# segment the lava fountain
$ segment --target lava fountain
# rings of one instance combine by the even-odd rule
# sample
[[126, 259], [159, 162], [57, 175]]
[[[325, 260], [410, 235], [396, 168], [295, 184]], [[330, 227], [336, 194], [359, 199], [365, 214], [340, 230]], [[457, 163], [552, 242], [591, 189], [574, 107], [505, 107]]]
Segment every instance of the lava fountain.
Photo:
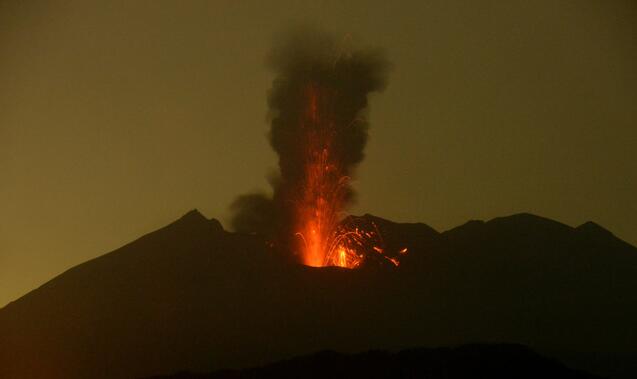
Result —
[[303, 166], [305, 172], [300, 188], [299, 198], [293, 202], [296, 234], [301, 240], [300, 248], [302, 260], [306, 265], [315, 266], [336, 265], [346, 267], [356, 264], [356, 258], [340, 243], [339, 222], [348, 199], [349, 176], [333, 150], [334, 140], [338, 138], [338, 130], [331, 115], [331, 101], [330, 91], [314, 83], [309, 83], [305, 89], [306, 108], [300, 121], [300, 126], [304, 139], [300, 142], [307, 154]]
[[[305, 173], [299, 188], [298, 198], [293, 201], [293, 207], [296, 235], [301, 243], [297, 245], [303, 263], [309, 266], [337, 266], [347, 268], [355, 268], [361, 263], [370, 247], [377, 253], [383, 254], [384, 249], [378, 228], [372, 223], [374, 230], [367, 230], [343, 222], [344, 211], [348, 203], [350, 191], [350, 177], [347, 168], [342, 165], [333, 149], [334, 141], [339, 139], [339, 128], [332, 115], [332, 99], [337, 98], [330, 90], [315, 83], [308, 83], [303, 95], [306, 101], [306, 107], [300, 122], [303, 139], [299, 142], [306, 153], [303, 166]], [[398, 265], [398, 261], [392, 260], [393, 264]]]
[[363, 159], [368, 127], [366, 115], [369, 94], [383, 89], [388, 65], [383, 55], [377, 50], [344, 48], [337, 40], [326, 34], [307, 30], [296, 30], [287, 35], [271, 51], [268, 62], [276, 74], [268, 98], [271, 127], [269, 135], [271, 145], [278, 156], [279, 172], [271, 178], [273, 194], [252, 194], [240, 196], [232, 206], [234, 213], [232, 224], [236, 231], [264, 234], [272, 244], [293, 253], [297, 260], [309, 266], [326, 266], [357, 267], [365, 258], [362, 248], [379, 239], [378, 231], [361, 229], [343, 222], [346, 210], [354, 198], [351, 180], [356, 167]]

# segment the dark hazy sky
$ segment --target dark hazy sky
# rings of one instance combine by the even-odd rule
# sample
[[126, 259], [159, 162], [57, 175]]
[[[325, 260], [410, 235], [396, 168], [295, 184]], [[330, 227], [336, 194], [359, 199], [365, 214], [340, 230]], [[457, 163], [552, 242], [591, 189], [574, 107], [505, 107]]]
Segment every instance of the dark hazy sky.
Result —
[[277, 163], [266, 139], [266, 93], [272, 78], [263, 61], [275, 35], [300, 22], [316, 25], [361, 45], [383, 47], [394, 66], [385, 92], [372, 98], [370, 141], [355, 184], [360, 196], [353, 213], [369, 212], [398, 221], [422, 221], [442, 231], [471, 219], [486, 219], [518, 212], [533, 212], [574, 226], [591, 219], [630, 242], [637, 244], [637, 7], [633, 1], [411, 1], [306, 1], [81, 1], [0, 3], [0, 304], [4, 305], [74, 265], [114, 249], [197, 208], [208, 216], [228, 220], [228, 206], [236, 195], [267, 186], [265, 173]]

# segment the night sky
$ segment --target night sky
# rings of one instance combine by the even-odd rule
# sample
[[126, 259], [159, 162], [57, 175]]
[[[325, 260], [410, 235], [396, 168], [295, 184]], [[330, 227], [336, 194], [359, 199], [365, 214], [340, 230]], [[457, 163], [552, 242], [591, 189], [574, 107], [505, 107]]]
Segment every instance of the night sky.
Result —
[[382, 47], [393, 64], [385, 92], [372, 96], [370, 108], [370, 139], [354, 185], [360, 195], [352, 213], [370, 213], [397, 221], [422, 221], [442, 231], [472, 219], [488, 219], [520, 212], [531, 212], [575, 226], [592, 219], [632, 244], [637, 244], [637, 10], [634, 1], [503, 1], [455, 2], [446, 0], [402, 2], [372, 1], [293, 1], [263, 2], [212, 1], [0, 2], [0, 307], [71, 267], [107, 252], [172, 221], [194, 208], [227, 224], [230, 203], [239, 193], [268, 188], [266, 173], [276, 167], [276, 157], [268, 144], [266, 94], [273, 76], [263, 62], [276, 36], [297, 25], [308, 24], [326, 30], [353, 45]]

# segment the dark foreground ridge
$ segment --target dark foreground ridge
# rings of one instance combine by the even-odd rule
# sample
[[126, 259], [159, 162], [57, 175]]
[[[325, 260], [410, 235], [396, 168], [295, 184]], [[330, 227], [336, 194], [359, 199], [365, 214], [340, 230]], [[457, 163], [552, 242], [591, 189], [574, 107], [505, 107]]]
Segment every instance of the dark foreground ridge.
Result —
[[394, 353], [383, 351], [372, 351], [350, 355], [327, 351], [278, 362], [258, 367], [241, 370], [220, 370], [209, 374], [182, 372], [171, 375], [154, 377], [149, 379], [206, 379], [309, 378], [325, 378], [342, 379], [399, 378], [457, 379], [475, 378], [506, 379], [516, 378], [521, 379], [555, 378], [568, 379], [593, 379], [599, 377], [576, 370], [569, 369], [557, 361], [543, 357], [525, 347], [518, 345], [468, 345], [455, 348], [412, 349]]
[[511, 343], [525, 345], [544, 356], [553, 357], [570, 367], [614, 378], [637, 378], [637, 250], [594, 222], [575, 228], [528, 213], [486, 221], [472, 221], [442, 234], [423, 224], [399, 224], [366, 214], [362, 219], [376, 224], [390, 249], [409, 248], [399, 267], [365, 267], [360, 269], [312, 268], [296, 264], [270, 251], [260, 236], [225, 232], [220, 223], [193, 211], [173, 223], [108, 254], [76, 266], [0, 310], [0, 378], [125, 378], [164, 375], [180, 371], [207, 372], [228, 368], [241, 369], [326, 350], [350, 353], [373, 350], [399, 351], [414, 346], [456, 346], [474, 343]]

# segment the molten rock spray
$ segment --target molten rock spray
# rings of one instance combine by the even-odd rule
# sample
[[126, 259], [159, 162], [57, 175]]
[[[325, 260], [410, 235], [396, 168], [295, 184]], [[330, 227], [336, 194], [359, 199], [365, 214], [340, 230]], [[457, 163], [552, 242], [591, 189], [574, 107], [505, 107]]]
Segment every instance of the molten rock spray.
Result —
[[368, 127], [366, 112], [369, 94], [383, 89], [388, 65], [382, 54], [375, 50], [354, 50], [340, 46], [336, 40], [324, 34], [306, 31], [296, 31], [285, 38], [269, 54], [269, 64], [276, 74], [268, 98], [271, 120], [270, 143], [278, 155], [279, 173], [271, 178], [274, 195], [254, 194], [241, 196], [231, 205], [234, 212], [232, 223], [236, 231], [265, 234], [273, 242], [296, 254], [302, 263], [312, 266], [335, 265], [345, 267], [356, 267], [363, 258], [356, 247], [374, 236], [374, 232], [345, 227], [342, 222], [345, 209], [352, 203], [354, 194], [350, 181], [356, 167], [363, 159]]

